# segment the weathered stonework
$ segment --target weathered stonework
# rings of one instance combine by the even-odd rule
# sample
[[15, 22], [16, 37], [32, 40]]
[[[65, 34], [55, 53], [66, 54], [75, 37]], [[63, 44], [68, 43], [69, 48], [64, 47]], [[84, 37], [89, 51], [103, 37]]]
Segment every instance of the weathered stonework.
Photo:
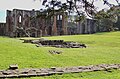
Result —
[[[13, 11], [7, 10], [6, 25], [5, 35], [12, 37], [18, 37], [27, 36], [36, 37], [52, 35], [63, 35], [67, 33], [66, 31], [67, 31], [66, 25], [67, 25], [66, 19], [67, 18], [63, 17], [68, 15], [65, 13], [59, 12], [54, 14], [56, 15], [52, 16], [51, 17], [46, 19], [46, 18], [43, 17], [45, 16], [41, 16], [39, 15], [44, 13], [43, 12], [37, 11], [36, 11], [33, 9], [32, 11], [28, 10], [25, 10], [13, 9]], [[60, 16], [64, 16], [62, 17], [60, 18], [62, 19], [56, 18]]]
[[6, 23], [0, 23], [0, 36], [4, 36], [5, 35]]
[[90, 34], [98, 32], [97, 31], [96, 20], [90, 19], [86, 19], [83, 21], [78, 22], [77, 27], [77, 32], [76, 30], [77, 34]]
[[[99, 21], [92, 19], [87, 19], [86, 17], [84, 21], [75, 22], [74, 24], [72, 24], [70, 23], [68, 19], [67, 21], [67, 16], [68, 18], [71, 17], [67, 15], [67, 13], [60, 11], [55, 11], [54, 15], [52, 14], [52, 16], [48, 18], [45, 18], [46, 15], [39, 16], [42, 14], [44, 14], [44, 12], [41, 12], [37, 10], [27, 10], [13, 9], [13, 11], [7, 10], [7, 12], [6, 23], [0, 23], [0, 36], [4, 36], [17, 37], [29, 36], [34, 37], [46, 36], [59, 35], [66, 35], [83, 34], [90, 34], [98, 32], [110, 31], [110, 29], [106, 27], [102, 27], [99, 25]], [[118, 21], [112, 25], [114, 26], [113, 29], [118, 31], [119, 29], [120, 31], [120, 17], [118, 14]], [[119, 6], [114, 6], [115, 10], [119, 10], [120, 8]], [[51, 12], [46, 13], [49, 14], [53, 12], [51, 11]]]
[[17, 70], [19, 69], [13, 70], [0, 70], [0, 77], [1, 79], [8, 78], [13, 78], [28, 77], [43, 76], [48, 76], [56, 74], [60, 75], [63, 74], [70, 73], [74, 73], [89, 72], [102, 71], [111, 72], [111, 69], [120, 69], [120, 64], [101, 64], [99, 65], [82, 66], [70, 67], [62, 68], [58, 68], [54, 67], [48, 68], [34, 69], [36, 68], [26, 69], [21, 69]]
[[46, 46], [48, 46], [60, 48], [84, 48], [88, 47], [84, 44], [83, 44], [76, 42], [69, 41], [59, 40], [44, 40], [39, 39], [35, 40], [24, 40], [23, 44], [24, 43], [29, 43], [36, 44], [37, 47]]
[[68, 29], [68, 33], [69, 35], [82, 34], [92, 34], [98, 32], [97, 29], [98, 29], [96, 25], [96, 20], [92, 19], [88, 19], [86, 18], [85, 20], [72, 23], [73, 22], [69, 22], [68, 26], [69, 25], [70, 26], [66, 29]]

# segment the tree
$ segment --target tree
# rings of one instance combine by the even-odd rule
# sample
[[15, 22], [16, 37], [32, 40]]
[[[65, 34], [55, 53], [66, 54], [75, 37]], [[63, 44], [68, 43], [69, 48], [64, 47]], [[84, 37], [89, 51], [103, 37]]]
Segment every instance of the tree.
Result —
[[96, 14], [94, 18], [97, 19], [99, 26], [98, 24], [99, 28], [101, 28], [102, 31], [114, 31], [114, 28], [117, 28], [113, 26], [115, 22], [116, 23], [118, 20], [119, 15], [120, 17], [120, 7], [118, 6], [114, 6], [109, 9], [110, 10], [105, 11], [104, 9], [100, 11], [97, 13]]
[[[98, 0], [67, 0], [63, 3], [59, 0], [53, 0], [47, 1], [49, 0], [43, 0], [42, 5], [43, 5], [47, 8], [45, 9], [48, 9], [52, 11], [53, 11], [54, 14], [54, 10], [61, 10], [69, 13], [69, 14], [74, 12], [75, 13], [79, 16], [82, 16], [83, 14], [86, 15], [87, 13], [87, 16], [92, 17], [97, 13], [96, 7], [94, 6], [94, 2]], [[101, 0], [105, 3], [103, 4], [110, 6], [108, 7], [112, 7], [115, 5], [110, 3], [109, 4], [109, 0]], [[120, 2], [117, 0], [115, 0], [118, 4], [120, 7]]]

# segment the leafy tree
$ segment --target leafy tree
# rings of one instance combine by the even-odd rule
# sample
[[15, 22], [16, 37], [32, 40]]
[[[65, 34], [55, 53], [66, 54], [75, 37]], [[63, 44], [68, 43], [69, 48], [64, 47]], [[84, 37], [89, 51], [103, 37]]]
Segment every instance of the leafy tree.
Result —
[[112, 25], [118, 21], [118, 18], [120, 15], [119, 11], [120, 13], [120, 7], [116, 6], [114, 6], [112, 7], [108, 10], [107, 11], [103, 10], [99, 11], [95, 16], [94, 18], [98, 20], [98, 22], [99, 26], [98, 24], [99, 28], [100, 28], [104, 31], [114, 31], [114, 28], [116, 28]]
[[[73, 13], [75, 13], [79, 16], [86, 15], [87, 13], [87, 16], [92, 17], [97, 13], [96, 7], [94, 6], [94, 2], [98, 0], [67, 0], [63, 3], [62, 4], [61, 0], [48, 0], [50, 1], [46, 0], [43, 0], [42, 2], [42, 6], [43, 4], [46, 8], [47, 9], [50, 11], [53, 11], [54, 14], [54, 10], [60, 10], [70, 13], [68, 14]], [[109, 1], [110, 0], [100, 0], [104, 2], [104, 4], [108, 5], [110, 7], [114, 6], [114, 4], [110, 4]], [[115, 0], [118, 4], [120, 7], [120, 2], [117, 0]]]

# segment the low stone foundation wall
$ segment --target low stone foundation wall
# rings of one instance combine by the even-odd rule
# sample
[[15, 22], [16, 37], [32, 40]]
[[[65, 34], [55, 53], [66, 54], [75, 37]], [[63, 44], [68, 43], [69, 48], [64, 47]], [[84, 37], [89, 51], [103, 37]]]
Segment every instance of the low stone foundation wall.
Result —
[[76, 73], [85, 72], [100, 71], [106, 71], [110, 72], [111, 69], [120, 69], [120, 64], [99, 64], [101, 65], [96, 65], [84, 66], [70, 67], [62, 68], [58, 68], [54, 67], [50, 68], [34, 69], [36, 68], [32, 69], [21, 69], [17, 70], [19, 69], [13, 70], [8, 69], [10, 70], [0, 70], [0, 78], [14, 78], [27, 77], [42, 76], [48, 76], [56, 74], [60, 74], [71, 73]]
[[48, 46], [60, 48], [84, 48], [88, 47], [84, 44], [83, 44], [76, 42], [69, 41], [59, 40], [43, 40], [40, 39], [36, 40], [24, 40], [24, 43], [27, 43], [38, 44], [35, 46], [39, 47], [44, 46]]

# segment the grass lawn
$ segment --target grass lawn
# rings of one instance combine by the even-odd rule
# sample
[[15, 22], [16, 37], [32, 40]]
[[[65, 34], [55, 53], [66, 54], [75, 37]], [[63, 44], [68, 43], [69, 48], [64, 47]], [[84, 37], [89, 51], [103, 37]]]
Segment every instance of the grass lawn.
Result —
[[[42, 38], [51, 39], [56, 39], [68, 41], [74, 41], [86, 44], [89, 47], [85, 48], [63, 48], [45, 47], [37, 47], [33, 44], [26, 43], [22, 43], [23, 41], [18, 38], [12, 38], [4, 37], [0, 37], [0, 69], [7, 69], [10, 64], [18, 64], [19, 66], [19, 68], [46, 68], [55, 66], [56, 67], [76, 66], [84, 65], [99, 64], [103, 64], [103, 63], [107, 64], [120, 63], [120, 32], [111, 32], [107, 33], [100, 33], [89, 35], [80, 35], [62, 36], [44, 37]], [[75, 74], [67, 74], [60, 76], [57, 75], [49, 77], [45, 77], [31, 78], [29, 79], [39, 79], [48, 78], [57, 79], [62, 78], [66, 79], [66, 78], [70, 79], [71, 78], [86, 79], [114, 79], [112, 78], [116, 79], [120, 78], [120, 70], [113, 70], [113, 72], [112, 73], [100, 72], [79, 73]], [[53, 49], [58, 50], [62, 50], [63, 52], [62, 54], [58, 55], [53, 55], [48, 52], [48, 50], [52, 50]], [[85, 77], [78, 77], [82, 75]], [[90, 74], [92, 75], [89, 75]]]

